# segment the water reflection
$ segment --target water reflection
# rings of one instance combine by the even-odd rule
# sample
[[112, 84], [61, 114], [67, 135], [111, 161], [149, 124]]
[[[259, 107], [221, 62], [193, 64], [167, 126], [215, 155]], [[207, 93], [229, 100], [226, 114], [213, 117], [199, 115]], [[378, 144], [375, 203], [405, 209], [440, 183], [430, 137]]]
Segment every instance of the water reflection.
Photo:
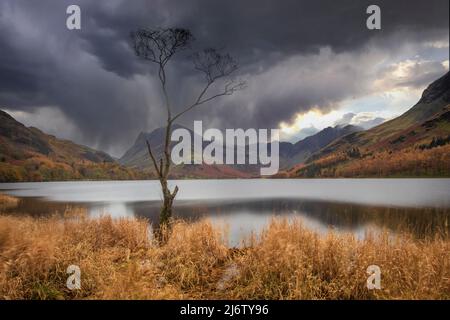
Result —
[[[188, 200], [176, 202], [175, 211], [175, 217], [193, 221], [206, 217], [211, 219], [213, 223], [226, 224], [229, 229], [230, 242], [234, 245], [251, 233], [260, 231], [270, 220], [274, 216], [290, 218], [295, 217], [301, 217], [305, 226], [318, 232], [323, 233], [332, 228], [338, 232], [352, 232], [359, 238], [363, 237], [368, 230], [377, 232], [386, 229], [393, 232], [408, 232], [419, 238], [438, 233], [448, 234], [450, 230], [449, 226], [450, 210], [446, 208], [413, 208], [365, 205], [351, 203], [301, 199], [270, 199], [264, 200], [212, 201]], [[69, 207], [79, 207], [86, 208], [91, 216], [109, 214], [114, 217], [131, 216], [148, 218], [152, 223], [157, 223], [159, 212], [160, 201], [114, 202], [55, 202], [40, 198], [21, 198], [18, 207], [14, 209], [9, 209], [9, 213], [34, 215], [35, 216], [46, 215], [50, 213], [62, 214]]]

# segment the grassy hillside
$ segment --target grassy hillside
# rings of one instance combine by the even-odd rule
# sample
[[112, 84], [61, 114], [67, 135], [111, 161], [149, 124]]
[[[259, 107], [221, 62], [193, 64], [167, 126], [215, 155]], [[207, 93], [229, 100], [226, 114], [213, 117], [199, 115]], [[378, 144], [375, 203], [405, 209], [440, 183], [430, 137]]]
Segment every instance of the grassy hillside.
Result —
[[355, 132], [336, 140], [310, 157], [305, 164], [300, 164], [283, 173], [286, 177], [359, 177], [414, 176], [450, 176], [450, 74], [448, 73], [428, 87], [417, 104], [401, 116], [364, 132]]
[[48, 135], [36, 128], [25, 126], [14, 119], [8, 114], [0, 110], [0, 182], [31, 181], [43, 181], [89, 179], [134, 179], [143, 177], [142, 173], [122, 166], [106, 153], [99, 151]]

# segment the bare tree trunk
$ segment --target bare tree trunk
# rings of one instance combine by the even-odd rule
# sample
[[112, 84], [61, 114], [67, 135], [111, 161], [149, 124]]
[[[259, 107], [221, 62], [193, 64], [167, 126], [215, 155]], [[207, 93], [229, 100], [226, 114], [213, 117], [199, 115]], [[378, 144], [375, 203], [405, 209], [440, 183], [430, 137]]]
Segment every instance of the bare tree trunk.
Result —
[[176, 186], [172, 192], [168, 185], [168, 175], [170, 171], [170, 158], [169, 161], [169, 166], [166, 161], [163, 168], [164, 161], [160, 158], [160, 164], [159, 168], [152, 153], [151, 148], [147, 141], [150, 156], [157, 172], [158, 177], [160, 182], [163, 195], [163, 202], [160, 213], [159, 222], [159, 226], [154, 229], [154, 235], [157, 240], [161, 243], [165, 243], [170, 232], [171, 227], [170, 222], [172, 215], [173, 202], [178, 192], [178, 186]]
[[158, 178], [159, 179], [163, 195], [163, 202], [160, 213], [159, 222], [159, 226], [154, 231], [155, 238], [161, 243], [165, 242], [164, 234], [167, 236], [170, 231], [170, 222], [172, 215], [173, 202], [178, 192], [178, 186], [176, 186], [172, 192], [168, 185], [168, 180], [171, 166], [170, 149], [171, 120], [168, 119], [165, 135], [165, 139], [164, 152], [158, 163], [155, 157], [154, 157], [150, 143], [147, 140], [147, 145], [149, 154]]
[[163, 193], [163, 205], [161, 209], [160, 216], [160, 225], [168, 225], [172, 216], [172, 210], [173, 202], [175, 198], [178, 191], [178, 187], [177, 185], [172, 193], [168, 187], [168, 183], [167, 179], [161, 179], [160, 181]]
[[159, 226], [155, 232], [155, 236], [160, 242], [164, 243], [166, 239], [164, 239], [164, 234], [167, 236], [170, 231], [170, 222], [172, 215], [173, 202], [178, 192], [178, 186], [176, 186], [172, 192], [168, 185], [168, 180], [171, 166], [170, 147], [170, 139], [172, 124], [169, 102], [166, 92], [165, 85], [163, 85], [163, 91], [166, 98], [167, 107], [168, 113], [167, 124], [165, 133], [164, 152], [160, 161], [159, 166], [152, 154], [150, 145], [148, 145], [150, 155], [158, 175], [162, 190], [163, 196], [163, 204], [160, 213]]

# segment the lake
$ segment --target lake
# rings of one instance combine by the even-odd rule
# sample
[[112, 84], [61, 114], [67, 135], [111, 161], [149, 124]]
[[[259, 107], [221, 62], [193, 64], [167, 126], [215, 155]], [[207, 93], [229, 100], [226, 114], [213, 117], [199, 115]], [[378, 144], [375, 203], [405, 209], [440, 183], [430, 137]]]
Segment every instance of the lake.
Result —
[[[320, 233], [325, 233], [331, 228], [337, 232], [351, 232], [361, 239], [369, 231], [375, 232], [386, 230], [393, 232], [408, 231], [418, 238], [438, 232], [449, 232], [450, 204], [450, 179], [254, 179], [246, 180], [187, 180], [171, 181], [171, 186], [178, 185], [180, 189], [175, 202], [175, 215], [180, 218], [190, 220], [208, 217], [214, 223], [226, 223], [229, 229], [230, 244], [235, 245], [253, 232], [258, 233], [274, 216], [287, 217], [300, 217], [306, 226]], [[160, 202], [162, 198], [158, 181], [80, 181], [76, 182], [15, 183], [0, 183], [0, 192], [21, 198], [18, 208], [12, 209], [14, 213], [40, 216], [57, 212], [62, 213], [69, 206], [85, 207], [91, 216], [109, 214], [114, 217], [132, 216], [148, 218], [151, 222], [157, 222]]]

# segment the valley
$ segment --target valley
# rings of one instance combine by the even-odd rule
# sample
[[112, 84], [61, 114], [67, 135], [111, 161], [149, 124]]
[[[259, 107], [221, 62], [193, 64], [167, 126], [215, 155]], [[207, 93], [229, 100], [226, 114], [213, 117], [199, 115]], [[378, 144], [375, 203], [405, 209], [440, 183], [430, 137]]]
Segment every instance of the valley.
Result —
[[[279, 171], [273, 178], [369, 177], [450, 177], [450, 72], [442, 77], [429, 85], [416, 105], [398, 117], [367, 130], [353, 125], [341, 125], [326, 128], [295, 143], [279, 142]], [[38, 181], [95, 180], [130, 180], [151, 179], [155, 177], [148, 152], [146, 142], [150, 144], [157, 158], [161, 157], [163, 149], [162, 145], [165, 128], [159, 128], [151, 132], [141, 132], [131, 147], [118, 160], [103, 152], [49, 135], [33, 127], [27, 127], [18, 122], [5, 112], [0, 111], [0, 182]], [[255, 178], [260, 177], [261, 164], [251, 164], [249, 153], [250, 146], [245, 144], [245, 155], [244, 164], [184, 164], [174, 165], [170, 177], [174, 179], [188, 179], [197, 178], [210, 179]], [[183, 129], [194, 141], [195, 132], [176, 124], [172, 130]], [[192, 160], [196, 157], [194, 143], [190, 143]], [[204, 140], [196, 149], [204, 149], [210, 143]], [[232, 153], [237, 154], [238, 147], [233, 145]], [[173, 142], [170, 146], [171, 150], [177, 144]]]

